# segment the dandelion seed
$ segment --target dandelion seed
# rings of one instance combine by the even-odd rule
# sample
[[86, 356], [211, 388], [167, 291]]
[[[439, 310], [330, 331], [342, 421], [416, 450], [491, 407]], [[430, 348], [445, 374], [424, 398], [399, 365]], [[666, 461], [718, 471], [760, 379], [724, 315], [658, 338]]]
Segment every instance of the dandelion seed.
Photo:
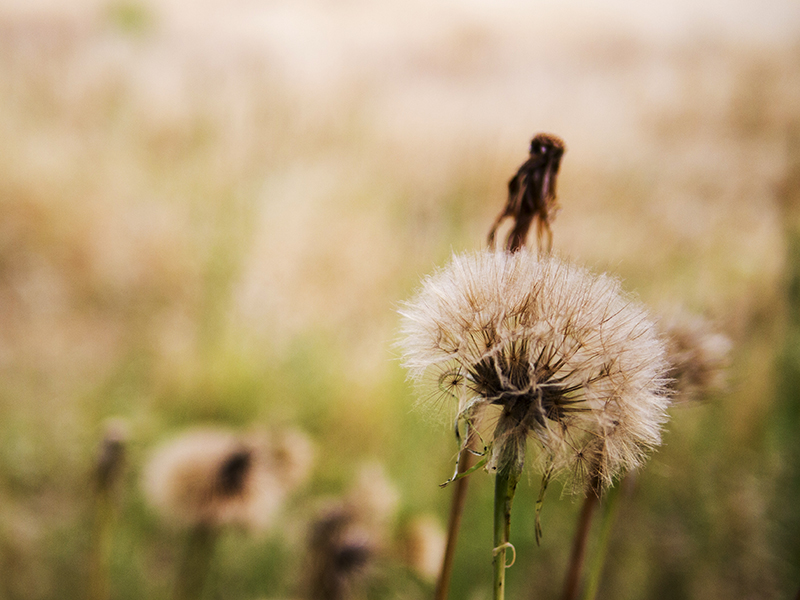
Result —
[[618, 281], [608, 276], [598, 276], [553, 257], [539, 257], [524, 248], [515, 253], [487, 251], [453, 257], [449, 265], [426, 279], [419, 294], [401, 309], [403, 361], [413, 379], [456, 400], [456, 421], [469, 424], [477, 410], [496, 410], [494, 431], [487, 436], [487, 469], [497, 471], [511, 461], [523, 462], [528, 437], [533, 437], [539, 449], [535, 463], [543, 474], [563, 473], [574, 487], [599, 492], [620, 474], [643, 463], [649, 450], [658, 446], [668, 404], [664, 381], [666, 365], [664, 345], [642, 307], [621, 292]]

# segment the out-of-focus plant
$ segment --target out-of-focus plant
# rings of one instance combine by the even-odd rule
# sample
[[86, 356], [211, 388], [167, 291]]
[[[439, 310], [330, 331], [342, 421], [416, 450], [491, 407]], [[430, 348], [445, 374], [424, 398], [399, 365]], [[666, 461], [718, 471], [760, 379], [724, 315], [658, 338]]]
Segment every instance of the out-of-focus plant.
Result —
[[89, 599], [94, 600], [104, 600], [110, 597], [110, 586], [108, 574], [108, 566], [119, 493], [120, 484], [126, 461], [126, 453], [127, 431], [124, 423], [118, 420], [114, 420], [108, 423], [96, 458], [93, 474], [94, 511], [91, 541], [91, 553], [89, 563]]
[[381, 467], [375, 463], [363, 467], [351, 489], [343, 498], [325, 503], [311, 522], [307, 545], [306, 569], [304, 573], [304, 595], [310, 600], [346, 600], [360, 596], [379, 557], [386, 553], [391, 522], [394, 517], [399, 497], [393, 485], [386, 477]]
[[148, 499], [167, 521], [181, 524], [188, 529], [185, 549], [179, 567], [174, 593], [176, 599], [195, 600], [201, 597], [218, 537], [224, 527], [235, 526], [254, 531], [267, 529], [289, 492], [306, 478], [311, 464], [312, 451], [309, 439], [297, 432], [283, 432], [272, 436], [242, 435], [219, 429], [200, 429], [185, 433], [166, 443], [154, 453], [146, 469], [144, 484]]
[[[659, 332], [667, 347], [667, 385], [673, 405], [706, 400], [723, 390], [726, 384], [726, 370], [730, 359], [731, 339], [719, 332], [709, 320], [680, 311], [674, 311], [658, 320]], [[601, 502], [602, 513], [594, 555], [590, 561], [581, 592], [584, 558], [594, 513], [598, 506], [599, 498], [588, 496], [583, 505], [576, 532], [564, 587], [563, 600], [571, 600], [579, 596], [584, 600], [593, 600], [598, 590], [612, 530], [619, 508], [623, 489], [627, 489], [628, 495], [633, 491], [635, 477], [631, 474], [609, 488]]]

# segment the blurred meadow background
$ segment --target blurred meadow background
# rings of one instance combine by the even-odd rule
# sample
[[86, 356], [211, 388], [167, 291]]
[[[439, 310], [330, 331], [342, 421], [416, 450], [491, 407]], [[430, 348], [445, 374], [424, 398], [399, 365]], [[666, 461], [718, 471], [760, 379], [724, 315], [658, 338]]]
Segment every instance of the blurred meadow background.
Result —
[[[397, 358], [397, 308], [452, 251], [483, 248], [489, 227], [505, 201], [507, 181], [526, 157], [529, 140], [537, 131], [555, 132], [568, 144], [559, 179], [560, 212], [552, 228], [557, 252], [595, 270], [611, 272], [655, 311], [682, 309], [708, 318], [734, 342], [726, 390], [703, 402], [674, 406], [663, 445], [638, 477], [634, 495], [624, 498], [598, 596], [602, 598], [791, 598], [800, 590], [800, 105], [800, 4], [788, 0], [649, 3], [621, 2], [338, 1], [2, 0], [0, 18], [0, 600], [86, 598], [92, 531], [94, 463], [110, 418], [123, 422], [128, 448], [110, 550], [110, 598], [168, 598], [180, 551], [181, 527], [158, 517], [141, 491], [144, 467], [154, 447], [193, 426], [210, 425], [246, 432], [292, 428], [305, 432], [316, 450], [310, 475], [285, 504], [270, 527], [254, 536], [233, 528], [220, 538], [204, 598], [301, 598], [309, 522], [323, 501], [346, 494], [365, 465], [381, 470], [395, 508], [366, 591], [369, 598], [430, 598], [431, 578], [408, 566], [408, 526], [423, 517], [433, 530], [445, 527], [451, 491], [438, 488], [452, 473], [456, 451], [447, 408], [419, 407]], [[511, 598], [558, 598], [580, 501], [551, 488], [543, 510], [543, 544], [535, 547], [533, 518], [538, 476], [521, 483], [511, 522], [517, 562], [507, 573]], [[451, 597], [472, 600], [491, 595], [491, 477], [474, 474], [456, 561]]]

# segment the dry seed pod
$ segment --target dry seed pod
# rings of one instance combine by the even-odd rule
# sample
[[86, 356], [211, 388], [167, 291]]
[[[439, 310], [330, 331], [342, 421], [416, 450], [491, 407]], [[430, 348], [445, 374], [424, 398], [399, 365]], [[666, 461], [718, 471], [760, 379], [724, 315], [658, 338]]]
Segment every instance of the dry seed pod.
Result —
[[360, 596], [378, 558], [385, 554], [390, 525], [395, 515], [399, 498], [395, 487], [386, 476], [383, 467], [376, 463], [368, 463], [360, 469], [353, 484], [343, 497], [324, 506], [312, 523], [308, 543], [308, 568], [305, 573], [307, 596], [312, 600], [343, 600]]

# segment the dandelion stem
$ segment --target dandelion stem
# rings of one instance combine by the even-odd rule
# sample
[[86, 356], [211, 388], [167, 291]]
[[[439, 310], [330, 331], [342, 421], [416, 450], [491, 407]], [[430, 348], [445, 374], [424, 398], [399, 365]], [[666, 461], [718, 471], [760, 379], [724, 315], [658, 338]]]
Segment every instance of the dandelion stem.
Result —
[[516, 487], [521, 474], [524, 458], [517, 448], [512, 448], [513, 444], [507, 444], [503, 451], [504, 457], [497, 473], [495, 483], [494, 512], [494, 532], [493, 569], [494, 575], [493, 582], [494, 600], [503, 600], [505, 595], [505, 571], [507, 567], [506, 560], [507, 548], [513, 548], [509, 542], [510, 532], [510, 514]]
[[599, 502], [599, 497], [591, 490], [585, 498], [581, 511], [574, 539], [562, 597], [562, 600], [575, 600], [577, 597], [582, 574], [584, 561], [588, 539], [595, 510]]
[[111, 543], [113, 523], [113, 502], [109, 488], [101, 488], [96, 491], [95, 500], [95, 511], [93, 516], [92, 537], [92, 545], [89, 568], [90, 576], [90, 592], [89, 597], [93, 600], [106, 600], [109, 596], [108, 562], [111, 549]]
[[100, 447], [94, 468], [94, 493], [93, 497], [94, 508], [89, 566], [89, 582], [88, 599], [93, 600], [107, 600], [110, 595], [109, 564], [111, 555], [118, 496], [118, 490], [125, 462], [125, 431], [120, 422], [112, 421], [108, 426]]
[[200, 523], [190, 530], [182, 562], [179, 568], [178, 578], [175, 590], [175, 600], [199, 600], [202, 595], [214, 548], [218, 535], [216, 528], [207, 524]]
[[619, 505], [619, 501], [622, 486], [629, 487], [630, 476], [609, 489], [604, 497], [602, 517], [596, 551], [588, 569], [586, 586], [582, 595], [582, 600], [593, 600], [597, 594], [604, 565], [613, 526]]
[[[448, 595], [456, 546], [468, 488], [469, 481], [468, 477], [460, 477], [453, 482], [454, 487], [448, 526], [446, 546], [442, 565], [436, 585], [434, 600], [446, 600]], [[470, 452], [462, 452], [458, 465], [458, 472], [462, 473], [470, 468], [474, 458]]]
[[451, 481], [453, 485], [453, 493], [449, 518], [445, 552], [440, 572], [437, 579], [434, 598], [438, 600], [446, 600], [448, 596], [456, 547], [469, 485], [469, 478], [464, 475], [475, 469], [476, 455], [474, 451], [478, 449], [481, 439], [477, 427], [482, 415], [482, 410], [478, 410], [473, 417], [466, 436], [466, 440], [460, 454], [455, 475]]

